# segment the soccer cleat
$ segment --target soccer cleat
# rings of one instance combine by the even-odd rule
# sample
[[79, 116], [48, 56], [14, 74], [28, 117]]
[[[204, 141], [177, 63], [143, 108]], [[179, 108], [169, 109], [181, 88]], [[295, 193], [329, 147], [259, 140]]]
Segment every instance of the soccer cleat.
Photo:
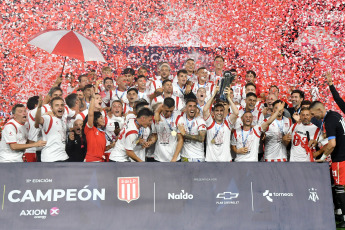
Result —
[[343, 221], [339, 223], [336, 225], [336, 228], [345, 228], [345, 221]]

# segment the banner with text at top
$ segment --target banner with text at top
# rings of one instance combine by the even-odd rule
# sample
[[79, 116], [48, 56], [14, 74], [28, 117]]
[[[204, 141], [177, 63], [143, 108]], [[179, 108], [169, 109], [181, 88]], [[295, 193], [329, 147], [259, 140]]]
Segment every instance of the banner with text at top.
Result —
[[305, 163], [177, 163], [171, 164], [161, 163], [7, 163], [0, 165], [1, 206], [0, 215], [1, 229], [102, 229], [112, 227], [123, 229], [256, 229], [335, 229], [329, 169], [327, 164]]

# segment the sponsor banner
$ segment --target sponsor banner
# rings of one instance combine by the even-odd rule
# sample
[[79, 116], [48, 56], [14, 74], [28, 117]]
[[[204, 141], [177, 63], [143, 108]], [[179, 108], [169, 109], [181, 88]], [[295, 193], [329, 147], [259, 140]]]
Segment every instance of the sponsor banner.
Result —
[[176, 163], [172, 164], [158, 163], [36, 163], [29, 164], [17, 163], [5, 163], [0, 165], [0, 188], [1, 202], [0, 217], [1, 229], [97, 229], [112, 226], [117, 226], [123, 229], [232, 229], [269, 229], [335, 229], [329, 169], [327, 164], [305, 163]]

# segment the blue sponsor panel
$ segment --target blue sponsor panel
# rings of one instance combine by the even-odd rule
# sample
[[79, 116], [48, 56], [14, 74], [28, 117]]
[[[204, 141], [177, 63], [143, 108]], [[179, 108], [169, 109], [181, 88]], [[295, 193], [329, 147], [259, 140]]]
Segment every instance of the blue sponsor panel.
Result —
[[174, 164], [156, 163], [38, 163], [29, 164], [15, 163], [13, 164], [1, 164], [0, 171], [1, 200], [0, 221], [2, 229], [103, 229], [107, 228], [126, 229], [321, 229], [335, 229], [329, 171], [327, 164], [298, 163], [178, 163]]

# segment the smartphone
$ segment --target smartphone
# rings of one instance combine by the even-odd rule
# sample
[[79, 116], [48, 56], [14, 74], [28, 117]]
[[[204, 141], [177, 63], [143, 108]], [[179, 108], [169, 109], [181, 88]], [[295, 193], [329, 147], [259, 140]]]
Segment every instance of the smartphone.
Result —
[[120, 128], [119, 125], [119, 123], [118, 122], [114, 122], [115, 130]]

